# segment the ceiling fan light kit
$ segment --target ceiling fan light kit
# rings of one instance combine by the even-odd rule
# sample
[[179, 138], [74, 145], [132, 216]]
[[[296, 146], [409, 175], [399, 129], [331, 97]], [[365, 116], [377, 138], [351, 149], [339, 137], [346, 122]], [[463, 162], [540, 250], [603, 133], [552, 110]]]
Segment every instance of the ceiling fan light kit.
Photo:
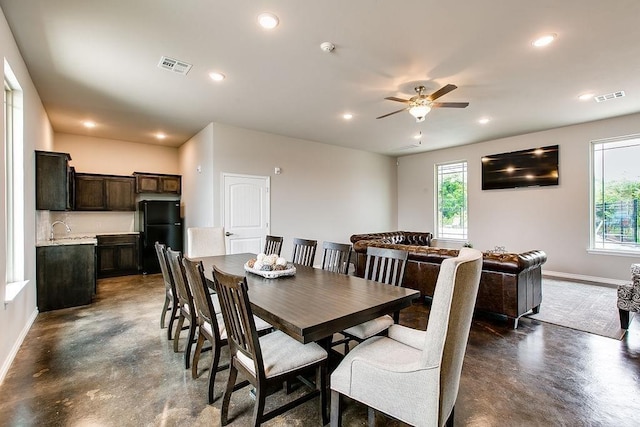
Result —
[[454, 84], [448, 84], [429, 95], [422, 93], [427, 89], [423, 86], [418, 86], [414, 88], [417, 94], [409, 99], [405, 99], [394, 97], [386, 97], [385, 99], [408, 104], [408, 107], [384, 115], [376, 118], [379, 119], [384, 118], [403, 111], [407, 111], [416, 119], [416, 123], [424, 121], [427, 114], [434, 108], [465, 108], [470, 104], [467, 102], [434, 102], [435, 100], [457, 88]]

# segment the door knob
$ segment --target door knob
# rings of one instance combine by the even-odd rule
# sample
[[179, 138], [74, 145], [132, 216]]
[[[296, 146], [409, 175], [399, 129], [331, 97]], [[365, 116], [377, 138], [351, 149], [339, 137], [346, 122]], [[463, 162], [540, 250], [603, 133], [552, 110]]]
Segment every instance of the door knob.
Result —
[[225, 232], [225, 236], [230, 236], [234, 234], [234, 233], [229, 232]]

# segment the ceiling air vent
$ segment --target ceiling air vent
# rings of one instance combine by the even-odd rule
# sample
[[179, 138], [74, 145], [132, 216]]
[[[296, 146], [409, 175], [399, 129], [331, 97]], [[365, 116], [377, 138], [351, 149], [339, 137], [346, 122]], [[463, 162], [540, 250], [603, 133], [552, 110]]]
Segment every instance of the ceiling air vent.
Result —
[[158, 65], [158, 67], [166, 70], [174, 72], [179, 74], [186, 75], [189, 71], [191, 69], [192, 65], [185, 62], [164, 56], [162, 56]]
[[625, 95], [624, 91], [619, 91], [617, 92], [595, 96], [594, 98], [596, 102], [602, 102], [618, 98], [624, 97]]

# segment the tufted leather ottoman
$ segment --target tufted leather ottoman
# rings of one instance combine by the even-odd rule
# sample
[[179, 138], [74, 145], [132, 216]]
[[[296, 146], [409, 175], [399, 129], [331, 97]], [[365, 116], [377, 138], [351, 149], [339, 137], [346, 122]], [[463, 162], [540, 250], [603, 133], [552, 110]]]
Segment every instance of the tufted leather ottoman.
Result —
[[617, 290], [618, 299], [617, 304], [619, 311], [620, 321], [622, 329], [628, 329], [630, 318], [630, 312], [640, 312], [640, 264], [632, 264], [631, 268], [632, 284], [620, 285]]

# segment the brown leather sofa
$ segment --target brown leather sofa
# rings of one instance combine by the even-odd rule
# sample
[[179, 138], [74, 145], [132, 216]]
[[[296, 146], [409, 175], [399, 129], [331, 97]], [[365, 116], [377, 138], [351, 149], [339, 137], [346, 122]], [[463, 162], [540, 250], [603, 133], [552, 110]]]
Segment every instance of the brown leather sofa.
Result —
[[[522, 253], [505, 253], [483, 252], [483, 266], [475, 310], [499, 314], [507, 317], [515, 329], [520, 317], [530, 311], [538, 313], [542, 297], [542, 275], [541, 266], [546, 262], [547, 256], [543, 251], [534, 250]], [[392, 232], [351, 235], [355, 255], [354, 260], [356, 275], [363, 277], [366, 261], [366, 251], [369, 246], [404, 250], [408, 252], [408, 261], [402, 286], [421, 291], [421, 297], [432, 298], [440, 266], [444, 259], [457, 256], [459, 250], [430, 247], [432, 233], [396, 231]]]

